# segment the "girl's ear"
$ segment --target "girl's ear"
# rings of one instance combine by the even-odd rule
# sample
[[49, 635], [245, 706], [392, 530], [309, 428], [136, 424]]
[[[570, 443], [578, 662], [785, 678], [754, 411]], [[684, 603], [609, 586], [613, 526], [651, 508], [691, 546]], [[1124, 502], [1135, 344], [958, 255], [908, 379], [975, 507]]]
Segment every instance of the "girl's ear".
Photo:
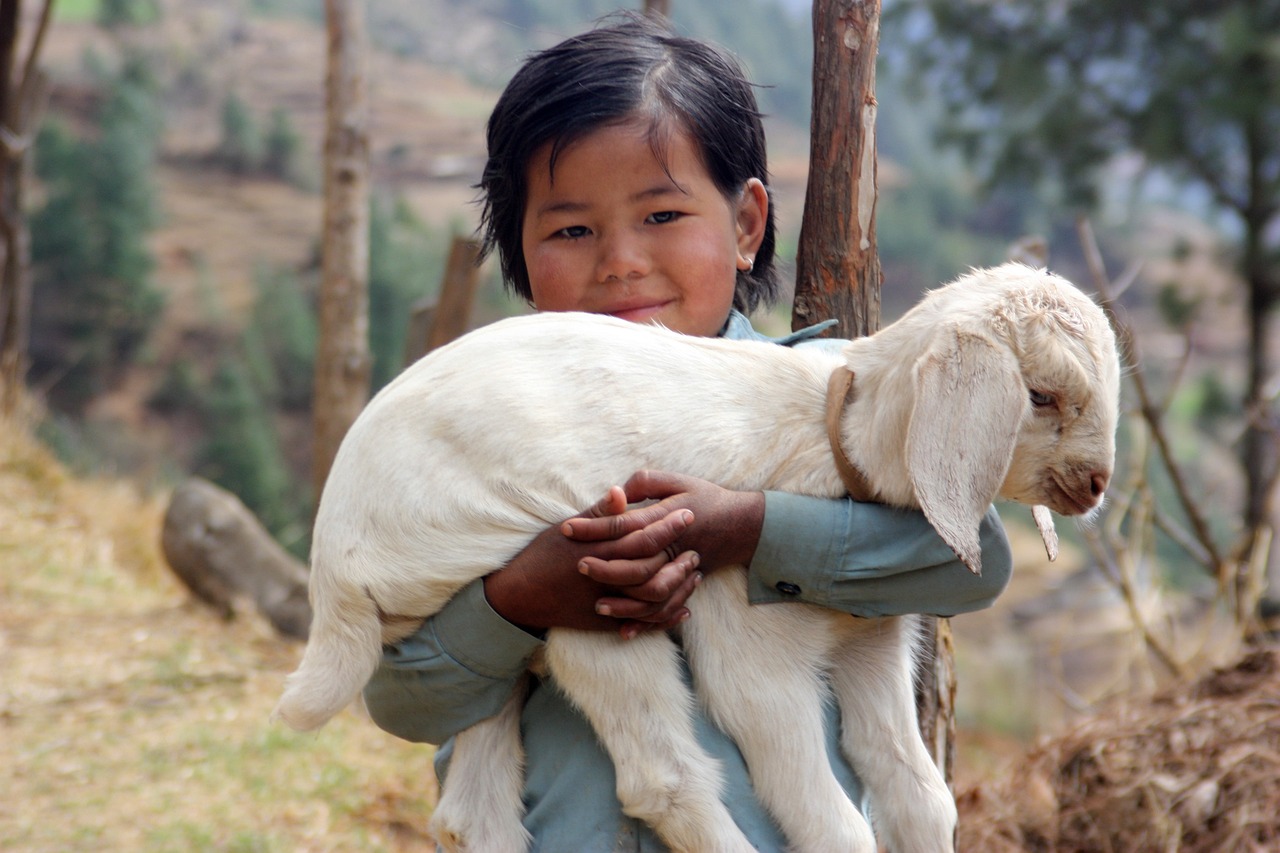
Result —
[[739, 269], [750, 270], [764, 237], [769, 208], [768, 193], [762, 181], [757, 178], [750, 178], [745, 184], [738, 201], [736, 217], [736, 228]]

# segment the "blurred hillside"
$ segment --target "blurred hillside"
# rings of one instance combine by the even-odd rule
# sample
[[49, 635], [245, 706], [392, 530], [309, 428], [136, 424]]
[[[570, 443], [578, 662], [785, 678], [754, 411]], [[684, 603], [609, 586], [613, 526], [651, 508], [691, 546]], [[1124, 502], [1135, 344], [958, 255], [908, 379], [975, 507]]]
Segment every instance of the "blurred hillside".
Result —
[[[102, 123], [129, 63], [143, 66], [160, 125], [153, 162], [139, 177], [153, 191], [141, 286], [160, 307], [150, 329], [121, 342], [92, 346], [40, 317], [59, 318], [84, 298], [70, 288], [79, 276], [37, 263], [34, 388], [49, 399], [53, 416], [43, 432], [69, 459], [166, 480], [180, 470], [198, 470], [238, 492], [260, 513], [268, 503], [290, 503], [272, 522], [273, 531], [296, 543], [309, 496], [279, 497], [306, 482], [308, 367], [315, 329], [296, 312], [308, 310], [317, 278], [325, 36], [321, 2], [166, 2], [137, 24], [104, 28], [88, 3], [66, 10], [50, 30], [43, 60], [53, 82], [47, 123], [90, 142], [105, 135]], [[368, 81], [375, 215], [372, 268], [375, 380], [381, 384], [398, 370], [409, 306], [436, 293], [449, 237], [475, 228], [474, 185], [483, 159], [484, 121], [499, 86], [526, 52], [583, 27], [611, 7], [604, 3], [571, 4], [461, 3], [370, 3]], [[774, 182], [788, 243], [794, 245], [805, 179], [803, 135], [780, 119]], [[755, 18], [756, 39], [792, 35], [803, 47], [776, 89], [762, 90], [762, 98], [786, 95], [793, 116], [807, 111], [807, 50], [803, 25], [762, 0], [773, 12]], [[476, 325], [525, 308], [504, 295], [494, 272], [486, 269], [473, 318]], [[292, 142], [287, 167], [270, 173], [250, 159], [277, 130]], [[686, 4], [698, 27], [743, 32], [742, 16]], [[222, 459], [210, 433], [242, 432], [232, 445], [260, 447], [257, 460]], [[88, 356], [104, 347], [117, 353], [92, 366]], [[779, 53], [757, 46], [748, 50], [776, 64]], [[37, 161], [57, 165], [38, 145]], [[101, 310], [79, 322], [101, 324]], [[271, 477], [243, 473], [272, 469]]]
[[[167, 0], [143, 23], [108, 30], [96, 24], [91, 4], [73, 6], [51, 29], [44, 62], [54, 82], [48, 119], [92, 139], [113, 85], [111, 75], [129, 57], [143, 57], [161, 123], [154, 161], [143, 175], [154, 186], [153, 224], [145, 236], [149, 283], [164, 306], [135, 353], [77, 388], [76, 340], [38, 339], [33, 385], [87, 431], [64, 442], [92, 458], [100, 447], [125, 468], [202, 467], [219, 479], [201, 457], [205, 436], [199, 425], [220, 419], [188, 405], [190, 396], [207, 397], [228, 351], [245, 350], [243, 373], [267, 373], [244, 336], [256, 308], [283, 289], [296, 292], [295, 304], [306, 305], [315, 283], [320, 209], [317, 181], [323, 117], [324, 30], [319, 0], [212, 0], [198, 4]], [[498, 87], [526, 52], [583, 27], [612, 6], [605, 2], [517, 3], [388, 0], [370, 5], [369, 97], [372, 174], [383, 226], [374, 240], [374, 348], [381, 382], [397, 370], [407, 306], [436, 291], [447, 238], [475, 226], [474, 189], [483, 154], [483, 124]], [[1032, 198], [982, 197], [957, 160], [928, 143], [934, 109], [887, 73], [880, 82], [880, 248], [885, 272], [884, 311], [887, 322], [911, 304], [921, 290], [967, 269], [1002, 259], [1007, 243], [1033, 228], [1050, 237], [1055, 269], [1084, 279], [1068, 210], [1047, 208]], [[713, 4], [673, 4], [677, 22], [686, 32], [719, 41], [742, 55], [757, 80], [770, 123], [772, 178], [784, 270], [795, 249], [806, 181], [809, 36], [803, 16], [763, 0], [752, 0], [750, 14]], [[1157, 281], [1222, 275], [1201, 263], [1215, 251], [1202, 226], [1187, 218], [1165, 217], [1149, 226], [1133, 219], [1105, 230], [1108, 249], [1159, 255], [1179, 239], [1195, 249], [1151, 276]], [[285, 464], [295, 472], [307, 460], [305, 433], [286, 410], [271, 428], [283, 433]], [[474, 322], [524, 310], [504, 296], [493, 271], [486, 273]], [[288, 164], [272, 173], [249, 162], [277, 130], [291, 145]], [[76, 298], [57, 279], [37, 288], [37, 300], [54, 305]], [[302, 387], [310, 380], [280, 369], [274, 383]], [[1209, 324], [1231, 346], [1235, 321]], [[261, 322], [293, 328], [306, 324], [274, 315]], [[785, 302], [777, 317], [761, 319], [765, 326], [786, 326]], [[288, 409], [259, 388], [266, 408]], [[1226, 295], [1229, 281], [1207, 288]], [[294, 349], [308, 347], [304, 328]]]

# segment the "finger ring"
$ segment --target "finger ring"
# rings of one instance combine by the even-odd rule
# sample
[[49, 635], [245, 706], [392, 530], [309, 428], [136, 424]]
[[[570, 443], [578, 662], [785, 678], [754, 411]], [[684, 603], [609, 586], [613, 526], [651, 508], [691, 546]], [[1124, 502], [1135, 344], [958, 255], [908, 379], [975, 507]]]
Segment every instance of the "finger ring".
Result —
[[665, 546], [664, 551], [669, 558], [669, 562], [674, 562], [677, 558], [679, 554], [674, 543]]

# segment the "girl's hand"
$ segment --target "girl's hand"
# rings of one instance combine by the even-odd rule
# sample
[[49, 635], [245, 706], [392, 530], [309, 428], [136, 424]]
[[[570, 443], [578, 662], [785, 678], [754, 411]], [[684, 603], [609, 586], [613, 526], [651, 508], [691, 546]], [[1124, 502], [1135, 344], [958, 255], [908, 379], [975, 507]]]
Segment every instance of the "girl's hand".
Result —
[[[645, 629], [674, 627], [689, 616], [685, 602], [700, 580], [697, 554], [676, 550], [675, 542], [694, 520], [691, 512], [681, 507], [664, 507], [659, 504], [628, 510], [627, 492], [616, 486], [586, 512], [540, 534], [504, 568], [484, 578], [485, 593], [491, 607], [509, 621], [533, 632], [558, 626], [584, 630], [619, 630], [628, 638]], [[609, 566], [612, 579], [603, 582], [586, 574], [587, 565]]]
[[[622, 514], [596, 511], [568, 521], [562, 527], [565, 535], [584, 542], [615, 538], [626, 526], [644, 518], [672, 517], [685, 510], [693, 513], [677, 540], [665, 546], [668, 557], [685, 551], [696, 554], [701, 573], [732, 565], [748, 565], [754, 555], [764, 517], [764, 493], [731, 491], [705, 480], [667, 472], [641, 471], [633, 475], [622, 490], [628, 503], [657, 499], [658, 503]], [[599, 605], [618, 617], [641, 620], [642, 603], [666, 600], [678, 578], [666, 568], [655, 572], [653, 561], [662, 555], [655, 555], [644, 561], [610, 559], [596, 553], [583, 559], [584, 569], [591, 578], [605, 586], [621, 588], [626, 597], [601, 599]], [[623, 635], [654, 625], [626, 624]], [[604, 508], [604, 500], [592, 510]], [[611, 494], [605, 501], [617, 498]]]

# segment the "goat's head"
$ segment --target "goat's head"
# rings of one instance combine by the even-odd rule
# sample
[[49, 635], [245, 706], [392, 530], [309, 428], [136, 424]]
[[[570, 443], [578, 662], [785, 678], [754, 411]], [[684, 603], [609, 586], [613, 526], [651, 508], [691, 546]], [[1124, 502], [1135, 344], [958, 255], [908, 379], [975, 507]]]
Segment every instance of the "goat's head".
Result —
[[[905, 460], [916, 498], [932, 524], [972, 570], [981, 568], [977, 530], [987, 506], [997, 496], [1078, 516], [1099, 506], [1113, 470], [1119, 398], [1120, 373], [1115, 336], [1102, 309], [1070, 283], [1050, 273], [1014, 263], [995, 268], [977, 271], [934, 291], [900, 322], [929, 340], [913, 366], [914, 402], [907, 431]], [[1056, 548], [1047, 511], [1037, 509], [1036, 519], [1052, 556]]]

